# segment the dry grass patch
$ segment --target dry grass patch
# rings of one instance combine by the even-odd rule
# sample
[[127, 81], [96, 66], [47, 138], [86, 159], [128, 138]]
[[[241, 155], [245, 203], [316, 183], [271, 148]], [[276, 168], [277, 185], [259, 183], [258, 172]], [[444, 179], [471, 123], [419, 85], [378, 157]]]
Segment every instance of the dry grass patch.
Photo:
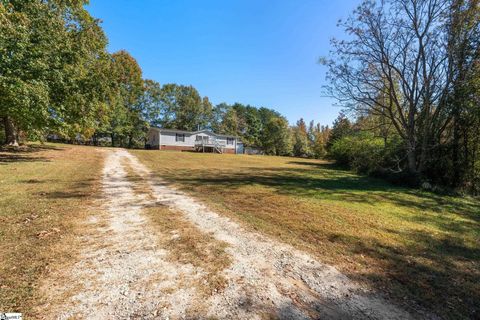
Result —
[[200, 268], [205, 274], [195, 285], [201, 292], [207, 296], [218, 292], [224, 289], [227, 284], [227, 280], [221, 272], [231, 264], [231, 259], [225, 250], [228, 245], [224, 242], [216, 240], [212, 235], [201, 232], [197, 227], [183, 218], [181, 213], [174, 211], [163, 205], [155, 203], [156, 199], [151, 186], [147, 180], [149, 177], [143, 177], [136, 172], [132, 167], [129, 161], [125, 159], [122, 163], [127, 173], [127, 179], [133, 184], [132, 187], [135, 193], [146, 200], [149, 204], [143, 211], [151, 220], [153, 224], [160, 232], [159, 240], [161, 247], [167, 249], [169, 259], [184, 264], [191, 264], [195, 267]]
[[352, 278], [393, 297], [408, 307], [415, 301], [447, 318], [474, 318], [480, 316], [480, 244], [480, 203], [475, 199], [442, 196], [405, 188], [397, 187], [380, 180], [358, 175], [338, 168], [325, 161], [261, 156], [224, 155], [166, 152], [136, 150], [132, 152], [159, 177], [208, 204], [211, 208], [240, 222], [247, 228], [257, 230], [316, 255], [322, 261], [335, 265]]
[[151, 218], [157, 228], [165, 235], [161, 240], [162, 247], [168, 250], [170, 259], [185, 264], [190, 264], [203, 270], [206, 274], [196, 286], [207, 296], [221, 291], [227, 286], [227, 280], [221, 272], [231, 264], [231, 258], [225, 251], [227, 244], [217, 240], [211, 235], [203, 233], [191, 223], [184, 219], [180, 212], [175, 212], [164, 206], [157, 206], [145, 209], [145, 213]]
[[36, 316], [32, 311], [35, 304], [43, 299], [37, 290], [41, 279], [45, 277], [50, 269], [71, 261], [77, 252], [75, 243], [79, 224], [86, 217], [99, 185], [100, 171], [103, 165], [103, 154], [94, 148], [48, 144], [44, 145], [33, 145], [17, 150], [8, 149], [0, 151], [0, 262], [0, 311], [21, 312], [27, 317], [31, 318]]
[[155, 202], [156, 198], [153, 191], [151, 186], [148, 181], [147, 178], [141, 175], [133, 169], [129, 159], [121, 159], [121, 163], [125, 171], [127, 176], [127, 180], [132, 183], [131, 187], [136, 195], [148, 202]]

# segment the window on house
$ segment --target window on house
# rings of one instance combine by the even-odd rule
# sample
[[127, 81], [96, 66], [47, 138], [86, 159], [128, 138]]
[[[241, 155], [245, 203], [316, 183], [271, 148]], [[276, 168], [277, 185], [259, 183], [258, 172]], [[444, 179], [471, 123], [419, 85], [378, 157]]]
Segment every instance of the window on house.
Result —
[[185, 142], [185, 134], [178, 134], [177, 132], [176, 137], [176, 142]]
[[227, 144], [229, 145], [233, 145], [234, 143], [234, 139], [232, 138], [227, 138]]

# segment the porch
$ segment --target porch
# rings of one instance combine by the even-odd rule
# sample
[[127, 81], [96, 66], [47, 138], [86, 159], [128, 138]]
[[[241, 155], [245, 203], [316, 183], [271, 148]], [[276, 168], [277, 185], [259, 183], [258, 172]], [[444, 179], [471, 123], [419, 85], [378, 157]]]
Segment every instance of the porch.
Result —
[[195, 142], [195, 151], [200, 152], [220, 153], [220, 154], [224, 153], [225, 147], [226, 147], [226, 143], [224, 141], [220, 141], [211, 137], [201, 136], [197, 136], [197, 138]]

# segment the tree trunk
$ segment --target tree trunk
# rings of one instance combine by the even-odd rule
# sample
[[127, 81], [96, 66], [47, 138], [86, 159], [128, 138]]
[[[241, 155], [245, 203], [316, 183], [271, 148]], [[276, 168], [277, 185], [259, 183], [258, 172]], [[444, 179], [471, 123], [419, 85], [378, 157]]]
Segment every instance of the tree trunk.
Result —
[[457, 187], [459, 183], [460, 179], [460, 172], [461, 168], [460, 163], [460, 155], [459, 157], [460, 151], [460, 130], [459, 117], [457, 107], [455, 107], [454, 115], [453, 120], [453, 130], [452, 153], [453, 177], [451, 183], [453, 187]]
[[420, 149], [419, 163], [417, 167], [417, 171], [420, 175], [424, 173], [427, 162], [429, 155], [429, 148], [428, 148], [430, 140], [429, 136], [429, 132], [427, 129], [422, 131], [424, 131], [422, 138], [422, 140]]
[[409, 149], [407, 157], [408, 163], [408, 169], [410, 173], [415, 175], [417, 174], [416, 161], [416, 157], [415, 150], [413, 149]]
[[418, 175], [417, 165], [416, 144], [414, 135], [410, 132], [408, 136], [407, 145], [407, 160], [408, 170], [411, 175], [416, 176]]
[[92, 142], [94, 146], [98, 146], [98, 140], [97, 133], [95, 132], [92, 137]]
[[115, 146], [114, 142], [115, 134], [113, 133], [111, 133], [111, 146], [114, 147]]
[[5, 139], [5, 144], [12, 146], [18, 147], [19, 145], [17, 139], [17, 130], [13, 121], [10, 117], [6, 116], [4, 118]]
[[128, 138], [129, 139], [128, 144], [128, 148], [132, 148], [133, 144], [133, 134], [130, 134]]

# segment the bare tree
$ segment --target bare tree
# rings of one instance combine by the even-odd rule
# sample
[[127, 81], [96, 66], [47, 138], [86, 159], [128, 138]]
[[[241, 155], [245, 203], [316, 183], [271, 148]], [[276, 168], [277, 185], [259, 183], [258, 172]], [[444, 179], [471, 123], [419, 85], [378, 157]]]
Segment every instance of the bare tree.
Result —
[[446, 22], [449, 8], [449, 1], [441, 0], [391, 0], [379, 1], [365, 0], [346, 21], [338, 23], [348, 32], [348, 40], [332, 40], [334, 59], [323, 61], [329, 68], [328, 78], [331, 84], [327, 89], [342, 105], [358, 112], [366, 111], [383, 116], [390, 120], [393, 126], [405, 143], [408, 169], [413, 174], [420, 174], [424, 169], [429, 150], [434, 147], [434, 137], [441, 136], [449, 121], [450, 115], [446, 101], [448, 94], [452, 71], [447, 52]]

